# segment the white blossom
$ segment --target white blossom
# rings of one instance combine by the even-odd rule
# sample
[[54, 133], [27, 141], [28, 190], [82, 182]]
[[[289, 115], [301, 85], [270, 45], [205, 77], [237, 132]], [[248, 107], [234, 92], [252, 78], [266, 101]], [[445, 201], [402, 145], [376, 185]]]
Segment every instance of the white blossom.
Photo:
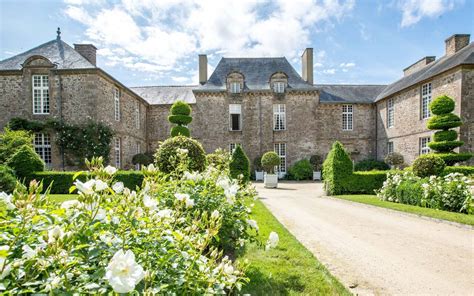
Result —
[[266, 244], [266, 249], [274, 248], [278, 245], [279, 241], [279, 237], [277, 233], [272, 231], [269, 236], [269, 238]]
[[57, 225], [56, 225], [48, 231], [48, 243], [53, 243], [57, 241], [57, 240], [61, 240], [64, 236], [65, 235], [63, 230]]
[[259, 229], [259, 228], [256, 221], [251, 219], [249, 219], [245, 221], [250, 225], [250, 226], [258, 231]]
[[186, 180], [192, 180], [196, 182], [202, 181], [203, 177], [199, 172], [195, 172], [191, 173], [187, 171], [185, 173], [184, 171], [183, 178]]
[[158, 205], [158, 201], [147, 194], [145, 194], [143, 198], [143, 200], [144, 206], [153, 210], [156, 209], [157, 205]]
[[211, 218], [215, 219], [219, 218], [220, 214], [218, 210], [214, 210], [211, 215]]
[[195, 204], [193, 199], [187, 198], [185, 201], [186, 207], [189, 208], [193, 207]]
[[113, 184], [112, 188], [116, 193], [120, 193], [124, 190], [125, 186], [124, 188], [124, 183], [122, 182], [117, 182]]
[[168, 209], [164, 209], [159, 211], [158, 210], [157, 214], [159, 217], [164, 218], [170, 218], [172, 214], [172, 210]]
[[90, 180], [84, 183], [79, 180], [75, 180], [74, 184], [78, 190], [80, 192], [86, 195], [90, 195], [94, 193], [93, 186], [95, 183], [95, 181], [94, 180]]
[[77, 208], [78, 208], [83, 204], [77, 200], [67, 200], [69, 201], [65, 201], [61, 204], [61, 208], [68, 210], [68, 209]]
[[108, 165], [108, 166], [104, 168], [104, 170], [107, 174], [111, 176], [115, 174], [117, 172], [117, 168], [116, 168], [112, 166]]
[[189, 199], [190, 196], [188, 195], [190, 194], [176, 193], [175, 196], [178, 201], [183, 201], [187, 199]]
[[116, 293], [128, 293], [134, 290], [136, 285], [145, 277], [145, 273], [142, 267], [135, 261], [135, 257], [134, 253], [130, 249], [125, 252], [122, 250], [118, 250], [112, 258], [108, 265], [106, 269], [106, 273], [105, 277]]
[[101, 180], [95, 180], [95, 184], [94, 185], [95, 191], [102, 191], [108, 188], [108, 187], [107, 183], [106, 183]]
[[22, 247], [23, 253], [22, 257], [28, 259], [30, 259], [36, 256], [37, 254], [37, 250], [32, 249], [29, 245], [25, 245]]
[[4, 192], [0, 192], [0, 201], [6, 204], [6, 206], [8, 210], [12, 210], [15, 209], [15, 205], [12, 202], [12, 195]]

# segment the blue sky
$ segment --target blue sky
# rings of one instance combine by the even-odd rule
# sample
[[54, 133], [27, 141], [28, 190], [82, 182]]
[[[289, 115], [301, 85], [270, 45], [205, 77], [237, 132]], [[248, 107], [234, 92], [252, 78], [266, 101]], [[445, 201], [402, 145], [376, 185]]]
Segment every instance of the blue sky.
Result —
[[299, 73], [301, 70], [300, 57], [305, 47], [314, 47], [315, 83], [378, 84], [390, 83], [401, 77], [403, 69], [424, 56], [435, 55], [439, 58], [444, 54], [444, 40], [449, 36], [456, 33], [474, 34], [474, 0], [396, 0], [388, 1], [366, 0], [284, 0], [271, 1], [149, 0], [76, 0], [50, 1], [0, 0], [0, 59], [4, 59], [56, 38], [56, 27], [61, 27], [62, 39], [71, 45], [75, 43], [94, 43], [98, 49], [98, 65], [128, 86], [197, 84], [197, 55], [202, 52], [208, 54], [210, 74], [222, 56], [229, 57], [286, 56]]

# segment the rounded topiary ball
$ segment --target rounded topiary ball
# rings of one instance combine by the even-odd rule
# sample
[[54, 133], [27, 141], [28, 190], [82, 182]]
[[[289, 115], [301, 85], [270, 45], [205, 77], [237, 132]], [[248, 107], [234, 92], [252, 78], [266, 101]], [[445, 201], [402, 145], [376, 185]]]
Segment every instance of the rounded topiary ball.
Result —
[[449, 97], [445, 95], [438, 97], [430, 103], [430, 109], [433, 114], [438, 115], [447, 114], [453, 111], [454, 111], [455, 105], [455, 104], [454, 100]]
[[37, 153], [28, 145], [24, 145], [20, 148], [19, 148], [7, 162], [6, 165], [13, 169], [16, 175], [20, 178], [24, 178], [30, 175], [35, 172], [44, 171], [45, 165], [43, 161]]
[[458, 135], [456, 131], [454, 130], [444, 130], [435, 132], [433, 137], [433, 141], [437, 142], [446, 141], [452, 141], [456, 140]]
[[402, 154], [395, 152], [394, 152], [387, 154], [387, 155], [384, 160], [388, 165], [391, 165], [397, 167], [404, 164], [404, 158]]
[[155, 162], [160, 171], [167, 173], [175, 171], [178, 165], [178, 149], [183, 149], [187, 150], [188, 166], [188, 171], [197, 171], [201, 172], [205, 170], [207, 162], [206, 161], [206, 154], [201, 144], [196, 140], [183, 136], [177, 136], [168, 139], [162, 143], [155, 154]]
[[451, 128], [457, 127], [462, 125], [462, 122], [459, 116], [456, 115], [451, 113], [447, 113], [449, 114], [437, 115], [436, 115], [432, 117], [428, 120], [427, 125], [428, 129], [433, 130], [439, 129], [443, 130], [447, 130]]
[[266, 152], [262, 157], [261, 162], [262, 166], [267, 173], [272, 174], [274, 173], [274, 167], [280, 165], [281, 160], [279, 156], [274, 152], [272, 151], [268, 151], [270, 152]]
[[176, 126], [172, 127], [171, 132], [171, 137], [182, 136], [190, 137], [190, 132], [188, 128], [187, 127], [178, 125], [179, 126]]
[[192, 117], [187, 115], [169, 115], [168, 118], [169, 122], [180, 125], [186, 125], [192, 122]]
[[190, 115], [192, 110], [189, 104], [186, 103], [182, 101], [176, 101], [172, 106], [170, 110], [171, 114], [176, 115]]
[[428, 154], [426, 155], [422, 155], [417, 158], [414, 162], [412, 168], [413, 166], [413, 171], [415, 175], [422, 178], [427, 177], [434, 175], [436, 176], [440, 175], [443, 171], [446, 165], [443, 159], [433, 154]]
[[137, 164], [142, 165], [146, 165], [146, 166], [152, 163], [153, 163], [153, 156], [147, 153], [140, 153], [135, 155], [132, 158], [132, 164], [137, 165]]

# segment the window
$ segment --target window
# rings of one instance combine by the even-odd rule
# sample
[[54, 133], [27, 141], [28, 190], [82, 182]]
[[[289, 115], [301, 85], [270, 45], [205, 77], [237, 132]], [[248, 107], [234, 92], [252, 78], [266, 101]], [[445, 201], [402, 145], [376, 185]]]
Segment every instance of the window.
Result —
[[285, 83], [283, 82], [275, 82], [273, 85], [273, 89], [275, 93], [284, 93], [285, 89]]
[[230, 92], [236, 94], [241, 92], [241, 90], [240, 83], [238, 82], [231, 82], [230, 85]]
[[116, 168], [121, 168], [121, 140], [120, 138], [116, 138], [115, 141], [114, 154], [115, 152], [115, 164]]
[[280, 173], [286, 173], [286, 143], [275, 143], [274, 145], [274, 149], [275, 153], [279, 156], [281, 161], [279, 166], [277, 167], [277, 171]]
[[230, 143], [229, 146], [229, 153], [232, 155], [237, 146], [237, 144], [235, 143]]
[[[136, 154], [140, 154], [141, 152], [141, 147], [140, 142], [137, 141], [136, 144]], [[137, 163], [135, 167], [137, 169], [135, 170], [140, 170], [140, 164]]]
[[419, 139], [419, 151], [420, 155], [424, 154], [428, 154], [430, 151], [430, 147], [429, 149], [428, 144], [430, 141], [430, 137], [423, 137]]
[[140, 107], [139, 102], [136, 102], [135, 111], [135, 123], [136, 129], [140, 129]]
[[118, 88], [115, 88], [114, 91], [114, 106], [115, 110], [114, 115], [115, 113], [115, 119], [116, 121], [120, 121], [121, 114], [120, 113], [120, 92]]
[[36, 152], [47, 165], [51, 165], [51, 142], [50, 135], [48, 134], [40, 133], [36, 133], [34, 139], [34, 147]]
[[394, 145], [392, 141], [388, 141], [390, 142], [387, 142], [387, 154], [393, 153], [394, 151]]
[[32, 84], [33, 106], [33, 114], [49, 114], [50, 110], [49, 97], [49, 79], [47, 75], [32, 75]]
[[274, 103], [273, 108], [274, 129], [274, 130], [278, 131], [281, 130], [285, 130], [286, 128], [286, 119], [285, 104], [275, 104]]
[[348, 131], [353, 130], [353, 105], [343, 105], [342, 119], [342, 128], [344, 131]]
[[430, 114], [429, 105], [431, 101], [431, 87], [432, 89], [431, 83], [427, 83], [427, 84], [422, 85], [421, 92], [421, 119], [425, 119], [430, 117], [431, 116]]
[[394, 100], [395, 99], [391, 98], [387, 101], [387, 125], [389, 128], [394, 126]]
[[241, 116], [241, 104], [231, 104], [229, 105], [230, 123], [230, 130], [233, 131], [240, 131], [241, 129], [241, 125], [242, 121]]

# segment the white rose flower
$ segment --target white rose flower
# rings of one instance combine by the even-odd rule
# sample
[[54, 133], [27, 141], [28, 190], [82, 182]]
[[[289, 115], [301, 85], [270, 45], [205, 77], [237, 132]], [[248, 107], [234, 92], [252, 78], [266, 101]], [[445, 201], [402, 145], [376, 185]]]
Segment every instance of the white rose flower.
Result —
[[113, 216], [111, 220], [112, 223], [118, 225], [120, 222], [120, 218], [116, 216]]
[[149, 164], [147, 167], [147, 171], [152, 172], [156, 172], [157, 170], [153, 164]]
[[245, 221], [250, 225], [250, 226], [258, 231], [259, 229], [259, 228], [256, 221], [251, 219], [249, 219]]
[[187, 180], [192, 180], [196, 182], [197, 182], [201, 181], [203, 177], [202, 176], [199, 172], [195, 172], [191, 173], [187, 171], [185, 172], [184, 173], [183, 178]]
[[135, 256], [132, 251], [128, 250], [124, 253], [124, 250], [118, 250], [115, 254], [109, 263], [106, 269], [106, 273], [105, 277], [116, 293], [128, 293], [134, 290], [136, 285], [144, 278], [145, 274], [143, 269], [135, 260]]
[[36, 256], [37, 254], [37, 250], [32, 249], [29, 245], [25, 245], [22, 247], [23, 253], [22, 257], [28, 259], [30, 259]]
[[62, 229], [57, 225], [56, 225], [48, 231], [48, 243], [53, 243], [57, 241], [57, 240], [61, 240], [64, 236], [65, 235]]
[[145, 194], [143, 198], [143, 200], [144, 206], [153, 210], [156, 209], [157, 205], [158, 205], [158, 201], [155, 199], [154, 199], [147, 194]]
[[11, 270], [11, 264], [4, 266], [6, 263], [5, 264], [6, 259], [2, 257], [0, 257], [0, 270], [4, 269], [3, 270], [3, 271], [0, 275], [0, 280], [2, 280], [10, 274]]
[[78, 190], [80, 192], [86, 195], [90, 195], [94, 193], [93, 187], [95, 183], [95, 181], [94, 180], [90, 180], [84, 183], [79, 180], [75, 180], [74, 184]]
[[269, 236], [269, 238], [266, 244], [266, 249], [274, 248], [278, 245], [279, 241], [279, 237], [277, 233], [272, 231]]
[[106, 183], [101, 180], [95, 180], [95, 187], [94, 185], [95, 191], [102, 191], [108, 188], [108, 187], [107, 183]]
[[218, 210], [214, 210], [211, 215], [211, 218], [215, 219], [219, 218], [220, 214]]
[[176, 193], [175, 196], [178, 201], [183, 201], [187, 199], [189, 199], [190, 196], [188, 195], [190, 194]]
[[188, 197], [185, 201], [186, 207], [189, 208], [193, 207], [195, 204], [193, 199], [191, 199]]
[[77, 200], [67, 200], [69, 201], [65, 201], [61, 204], [61, 208], [68, 210], [68, 209], [77, 208], [78, 208], [83, 204]]
[[107, 214], [106, 210], [105, 210], [101, 208], [99, 210], [98, 208], [97, 214], [96, 214], [94, 219], [100, 221], [104, 221], [106, 219], [107, 215]]
[[164, 218], [170, 218], [172, 214], [172, 210], [168, 209], [164, 209], [159, 211], [158, 210], [157, 214], [159, 217]]
[[125, 186], [124, 188], [124, 183], [122, 182], [115, 182], [117, 183], [113, 184], [112, 188], [116, 193], [120, 193], [124, 190]]
[[108, 165], [108, 166], [104, 168], [104, 170], [107, 174], [111, 176], [115, 174], [117, 172], [117, 168], [116, 168], [112, 166]]
[[15, 209], [15, 205], [12, 202], [12, 195], [4, 192], [0, 192], [0, 201], [1, 201], [6, 204], [6, 206], [8, 210], [11, 210]]

